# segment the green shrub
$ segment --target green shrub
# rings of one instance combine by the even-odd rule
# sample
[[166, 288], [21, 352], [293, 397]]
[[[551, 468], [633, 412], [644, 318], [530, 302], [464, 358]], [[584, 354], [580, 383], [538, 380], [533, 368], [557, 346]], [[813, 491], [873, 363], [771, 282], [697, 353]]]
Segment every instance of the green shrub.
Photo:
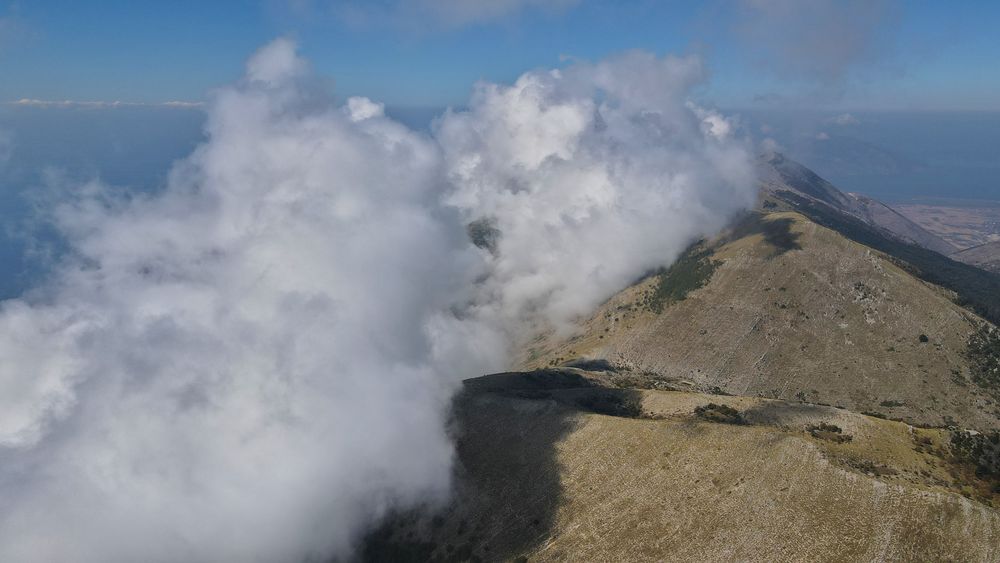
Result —
[[729, 424], [742, 425], [747, 424], [741, 413], [735, 409], [727, 405], [721, 404], [710, 403], [696, 407], [693, 413], [698, 417], [710, 422]]
[[973, 381], [984, 388], [1000, 389], [1000, 330], [993, 326], [984, 323], [970, 336], [967, 346], [967, 356], [971, 364]]
[[689, 293], [706, 285], [710, 280], [717, 266], [710, 258], [712, 251], [704, 248], [699, 249], [697, 245], [689, 249], [671, 266], [657, 275], [657, 283], [652, 293], [647, 300], [647, 306], [651, 312], [660, 314], [667, 305], [684, 300]]
[[975, 465], [975, 476], [1000, 484], [1000, 432], [996, 431], [986, 434], [967, 431], [952, 432], [951, 441], [951, 452], [957, 459]]
[[880, 464], [875, 463], [870, 460], [847, 460], [848, 465], [864, 473], [874, 476], [880, 477], [885, 476], [895, 475], [899, 472], [896, 469]]
[[807, 426], [807, 430], [813, 437], [837, 443], [844, 443], [852, 441], [853, 436], [843, 433], [841, 428], [835, 425], [822, 422], [820, 424]]
[[612, 416], [631, 418], [637, 418], [642, 416], [641, 403], [638, 398], [624, 391], [607, 390], [590, 392], [578, 398], [576, 404], [582, 408], [600, 414]]

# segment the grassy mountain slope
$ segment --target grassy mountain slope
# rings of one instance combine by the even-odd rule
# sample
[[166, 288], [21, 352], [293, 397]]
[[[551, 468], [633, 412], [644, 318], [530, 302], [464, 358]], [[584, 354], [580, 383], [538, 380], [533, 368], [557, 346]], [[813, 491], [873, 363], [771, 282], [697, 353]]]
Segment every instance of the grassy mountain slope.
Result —
[[809, 169], [779, 153], [770, 153], [759, 158], [757, 167], [763, 194], [789, 193], [822, 205], [859, 220], [886, 236], [897, 241], [916, 245], [946, 255], [957, 250], [953, 245], [922, 227], [882, 202], [860, 194], [844, 193]]
[[457, 494], [449, 506], [396, 516], [368, 539], [365, 556], [370, 560], [492, 561], [496, 560], [647, 561], [937, 560], [994, 561], [1000, 558], [1000, 511], [989, 506], [1000, 498], [952, 449], [948, 431], [914, 429], [906, 425], [821, 406], [758, 399], [673, 392], [608, 389], [603, 384], [572, 373], [544, 372], [494, 376], [472, 381], [456, 403], [458, 438]]
[[995, 324], [1000, 323], [1000, 275], [957, 261], [933, 251], [886, 236], [882, 231], [848, 215], [791, 192], [779, 192], [775, 195], [784, 203], [818, 223], [835, 230], [851, 240], [887, 254], [906, 267], [912, 274], [923, 280], [943, 287], [955, 292], [961, 304], [975, 311]]
[[[565, 340], [548, 334], [535, 340], [520, 359], [524, 369], [559, 365], [575, 358], [602, 359], [642, 380], [659, 382], [660, 387], [709, 391], [838, 405], [857, 412], [871, 412], [924, 425], [958, 424], [983, 430], [1000, 426], [1000, 406], [991, 391], [973, 383], [966, 345], [983, 320], [953, 302], [954, 294], [916, 278], [893, 259], [789, 211], [752, 216], [719, 242], [694, 249], [671, 270], [648, 278], [612, 298], [581, 324], [581, 333]], [[686, 286], [688, 292], [666, 291]]]
[[454, 496], [448, 504], [391, 516], [363, 545], [363, 559], [375, 561], [687, 561], [1000, 560], [1000, 332], [986, 318], [1000, 320], [1000, 277], [949, 259], [916, 243], [920, 233], [881, 204], [845, 194], [795, 162], [770, 161], [764, 169], [762, 206], [715, 240], [694, 245], [673, 266], [651, 274], [608, 300], [569, 337], [553, 333], [534, 337], [516, 361], [522, 371], [470, 379], [453, 404], [457, 450]]

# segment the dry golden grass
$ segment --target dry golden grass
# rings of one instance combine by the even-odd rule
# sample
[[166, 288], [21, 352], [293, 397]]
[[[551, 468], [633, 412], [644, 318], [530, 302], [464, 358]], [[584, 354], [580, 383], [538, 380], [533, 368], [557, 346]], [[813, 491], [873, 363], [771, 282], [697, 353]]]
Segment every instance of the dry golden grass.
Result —
[[[402, 553], [418, 545], [425, 560], [513, 560], [522, 556], [531, 561], [753, 561], [935, 560], [996, 561], [1000, 556], [1000, 512], [988, 504], [1000, 499], [976, 497], [940, 454], [948, 444], [945, 430], [925, 430], [828, 407], [753, 398], [656, 391], [628, 391], [643, 404], [641, 417], [608, 416], [582, 410], [575, 404], [582, 389], [556, 389], [527, 400], [496, 387], [464, 395], [457, 408], [461, 430], [459, 452], [459, 493], [454, 503], [433, 517], [403, 516], [387, 526], [379, 540]], [[750, 425], [708, 423], [692, 415], [695, 408], [709, 403], [724, 404], [739, 410]], [[807, 428], [822, 423], [839, 426], [852, 441], [839, 443], [813, 437]]]
[[765, 223], [782, 222], [795, 245], [790, 249], [777, 248], [761, 233], [751, 233], [717, 246], [712, 258], [718, 265], [709, 283], [656, 314], [643, 304], [657, 282], [653, 277], [616, 295], [580, 325], [580, 333], [565, 340], [546, 334], [527, 345], [518, 365], [524, 369], [558, 364], [573, 358], [603, 358], [627, 371], [630, 386], [644, 379], [662, 387], [705, 391], [717, 389], [728, 393], [824, 403], [932, 426], [955, 424], [984, 430], [1000, 426], [1000, 407], [989, 394], [972, 383], [965, 353], [967, 340], [979, 318], [952, 302], [952, 294], [916, 279], [885, 256], [853, 242], [794, 213], [773, 213], [765, 217]]

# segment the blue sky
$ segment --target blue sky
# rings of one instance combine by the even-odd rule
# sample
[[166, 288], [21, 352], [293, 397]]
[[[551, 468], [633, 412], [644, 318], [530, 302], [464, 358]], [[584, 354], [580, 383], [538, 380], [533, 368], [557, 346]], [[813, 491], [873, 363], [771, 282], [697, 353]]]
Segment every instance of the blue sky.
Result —
[[[202, 100], [210, 89], [239, 77], [245, 57], [269, 40], [282, 35], [297, 38], [304, 53], [323, 74], [333, 78], [341, 95], [363, 94], [398, 106], [461, 105], [475, 80], [509, 81], [528, 68], [559, 66], [572, 57], [592, 59], [635, 47], [661, 53], [697, 53], [703, 55], [712, 78], [701, 94], [708, 102], [731, 107], [774, 104], [865, 109], [1000, 109], [1000, 1], [816, 2], [817, 18], [791, 0], [742, 0], [707, 2], [631, 0], [498, 0], [499, 13], [489, 12], [474, 0], [466, 3], [466, 13], [454, 15], [459, 0], [380, 0], [373, 2], [326, 0], [231, 0], [158, 2], [137, 0], [33, 0], [6, 3], [0, 7], [0, 100], [32, 99], [115, 100], [154, 103], [170, 100]], [[820, 51], [803, 44], [817, 37]]]

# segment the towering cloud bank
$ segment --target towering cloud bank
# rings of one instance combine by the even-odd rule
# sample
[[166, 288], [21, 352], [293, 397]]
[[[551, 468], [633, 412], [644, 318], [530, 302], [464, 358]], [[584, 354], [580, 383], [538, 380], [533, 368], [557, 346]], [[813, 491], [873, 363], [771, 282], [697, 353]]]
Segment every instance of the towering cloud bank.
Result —
[[286, 41], [262, 49], [250, 62], [243, 83], [218, 93], [209, 113], [209, 141], [174, 172], [165, 195], [122, 202], [88, 197], [59, 209], [60, 224], [79, 256], [59, 270], [46, 294], [34, 303], [4, 302], [0, 319], [0, 561], [302, 561], [307, 555], [346, 550], [359, 531], [391, 503], [439, 497], [447, 491], [451, 450], [444, 431], [445, 405], [457, 374], [435, 363], [426, 327], [429, 318], [448, 308], [468, 266], [462, 229], [446, 220], [435, 199], [440, 167], [437, 145], [358, 103], [334, 109], [312, 93], [307, 68]]
[[525, 320], [545, 320], [564, 326], [576, 316], [584, 314], [644, 272], [672, 261], [691, 240], [718, 231], [734, 211], [752, 205], [755, 194], [745, 146], [733, 140], [730, 124], [719, 114], [698, 108], [686, 100], [691, 88], [703, 80], [703, 70], [697, 58], [657, 58], [647, 53], [634, 52], [596, 64], [578, 64], [567, 69], [524, 74], [513, 86], [478, 85], [468, 111], [444, 115], [435, 127], [453, 190], [445, 201], [462, 211], [464, 218], [494, 229], [495, 247], [490, 262], [486, 306], [519, 329]]
[[[167, 191], [154, 197], [110, 198], [93, 186], [54, 213], [75, 252], [30, 299], [6, 301], [0, 309], [0, 561], [300, 561], [349, 552], [363, 530], [390, 509], [443, 500], [448, 491], [452, 450], [445, 428], [449, 398], [459, 378], [501, 368], [509, 335], [531, 322], [566, 323], [649, 268], [666, 264], [692, 239], [710, 232], [753, 198], [748, 156], [722, 117], [689, 104], [685, 95], [701, 76], [697, 61], [633, 54], [598, 64], [524, 75], [514, 86], [479, 85], [469, 110], [440, 117], [432, 137], [416, 133], [385, 117], [380, 105], [360, 97], [332, 106], [290, 43], [278, 40], [253, 56], [241, 83], [219, 92], [209, 106], [208, 141], [173, 171]], [[470, 245], [465, 224], [474, 221], [485, 229], [488, 249]]]

